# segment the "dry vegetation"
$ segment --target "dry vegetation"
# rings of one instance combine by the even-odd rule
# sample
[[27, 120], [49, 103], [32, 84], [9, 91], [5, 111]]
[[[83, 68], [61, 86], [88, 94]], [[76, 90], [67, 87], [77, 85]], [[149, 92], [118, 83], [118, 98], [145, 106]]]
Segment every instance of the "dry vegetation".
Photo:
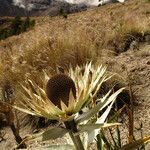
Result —
[[[48, 69], [55, 68], [56, 64], [66, 67], [71, 63], [73, 65], [80, 64], [80, 65], [89, 60], [98, 61], [100, 58], [102, 62], [109, 57], [117, 54], [127, 50], [125, 47], [126, 41], [132, 36], [136, 39], [143, 38], [144, 34], [149, 32], [149, 15], [145, 12], [147, 12], [149, 8], [149, 4], [144, 1], [137, 0], [135, 1], [129, 1], [123, 5], [121, 4], [115, 4], [108, 6], [103, 7], [95, 8], [86, 12], [70, 15], [69, 15], [67, 19], [61, 17], [57, 17], [51, 18], [52, 17], [37, 18], [37, 25], [34, 30], [28, 32], [20, 35], [9, 38], [5, 41], [1, 41], [1, 62], [2, 70], [8, 67], [15, 72], [20, 73], [24, 75], [26, 72], [30, 72], [41, 71], [41, 69]], [[131, 43], [129, 40], [129, 44], [131, 44], [132, 40], [131, 38]], [[6, 71], [2, 71], [3, 73]]]
[[[108, 70], [119, 73], [125, 79], [120, 82], [128, 84], [127, 81], [129, 75], [132, 84], [139, 86], [134, 82], [141, 82], [141, 79], [138, 79], [138, 73], [132, 74], [134, 69], [138, 71], [134, 65], [142, 58], [147, 58], [141, 60], [146, 64], [143, 68], [148, 66], [150, 63], [147, 59], [150, 58], [149, 44], [147, 44], [150, 32], [150, 25], [149, 2], [145, 0], [128, 0], [124, 5], [118, 3], [95, 8], [88, 10], [89, 11], [68, 15], [67, 19], [61, 16], [55, 17], [42, 17], [36, 18], [36, 25], [34, 29], [20, 35], [11, 37], [3, 41], [0, 41], [0, 87], [3, 88], [8, 82], [14, 91], [18, 89], [19, 83], [24, 82], [25, 77], [33, 78], [35, 81], [40, 82], [40, 78], [42, 74], [42, 70], [46, 70], [52, 73], [52, 74], [56, 72], [56, 66], [58, 65], [68, 69], [70, 63], [72, 66], [85, 64], [88, 61], [92, 61], [97, 64], [101, 63], [108, 64]], [[135, 62], [134, 60], [132, 66], [129, 62], [131, 58], [136, 57]], [[133, 41], [137, 41], [139, 45], [131, 46]], [[131, 74], [126, 72], [126, 67], [128, 71], [128, 67], [130, 67]], [[131, 57], [124, 52], [130, 50]], [[148, 79], [142, 84], [149, 83]], [[149, 77], [149, 73], [147, 71], [147, 79]], [[138, 63], [142, 66], [142, 61]], [[150, 134], [145, 132], [146, 135]], [[125, 55], [127, 59], [124, 59]], [[149, 131], [149, 128], [145, 129]], [[142, 47], [140, 51], [138, 50]], [[147, 90], [149, 86], [148, 84]]]

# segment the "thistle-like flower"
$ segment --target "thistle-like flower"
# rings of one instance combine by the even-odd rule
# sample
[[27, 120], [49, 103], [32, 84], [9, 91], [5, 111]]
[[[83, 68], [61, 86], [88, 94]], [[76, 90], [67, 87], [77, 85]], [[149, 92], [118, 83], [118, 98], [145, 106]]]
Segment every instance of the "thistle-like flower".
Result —
[[95, 68], [94, 67], [91, 63], [89, 63], [85, 65], [84, 72], [82, 67], [77, 66], [74, 71], [72, 68], [69, 71], [68, 75], [63, 74], [59, 74], [54, 76], [49, 79], [49, 78], [45, 72], [45, 74], [43, 80], [43, 85], [42, 87], [38, 86], [35, 82], [30, 80], [30, 79], [27, 80], [25, 85], [22, 85], [23, 90], [19, 91], [20, 98], [16, 100], [15, 106], [14, 107], [22, 111], [30, 114], [44, 117], [50, 119], [54, 119], [62, 121], [66, 121], [74, 119], [75, 116], [77, 112], [78, 112], [88, 104], [92, 101], [99, 89], [103, 82], [104, 82], [111, 77], [106, 72], [106, 67], [100, 66], [99, 66]]
[[[18, 97], [14, 106], [17, 109], [32, 115], [41, 116], [50, 119], [58, 120], [63, 122], [66, 128], [55, 127], [47, 131], [41, 132], [42, 140], [55, 139], [63, 136], [68, 132], [77, 150], [84, 150], [88, 144], [84, 144], [84, 146], [79, 134], [79, 133], [84, 132], [88, 132], [88, 136], [85, 136], [89, 139], [91, 139], [90, 135], [91, 130], [95, 130], [101, 128], [102, 126], [106, 126], [105, 121], [115, 100], [117, 96], [124, 88], [120, 89], [114, 93], [110, 97], [111, 89], [103, 98], [99, 99], [97, 105], [94, 100], [101, 86], [104, 82], [112, 77], [112, 74], [106, 72], [106, 67], [100, 66], [94, 67], [91, 63], [87, 63], [84, 68], [78, 66], [73, 70], [71, 67], [68, 74], [61, 74], [55, 75], [50, 78], [45, 74], [42, 81], [43, 85], [39, 85], [29, 79], [25, 81], [26, 83], [22, 86], [22, 90], [19, 91], [20, 98]], [[93, 116], [97, 116], [97, 113], [107, 106], [107, 108], [102, 116], [92, 123], [88, 122]], [[78, 112], [87, 106], [91, 108], [86, 112], [81, 115], [77, 116]], [[92, 139], [96, 137], [97, 132], [93, 131], [94, 133]], [[107, 126], [111, 126], [115, 124], [107, 124]], [[35, 138], [39, 135], [31, 137]]]

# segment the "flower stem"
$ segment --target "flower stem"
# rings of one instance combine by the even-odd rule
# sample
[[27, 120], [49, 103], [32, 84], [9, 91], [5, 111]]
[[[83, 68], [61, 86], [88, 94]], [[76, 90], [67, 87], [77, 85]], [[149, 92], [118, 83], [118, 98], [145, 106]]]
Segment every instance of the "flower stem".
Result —
[[76, 124], [74, 120], [70, 121], [68, 121], [64, 122], [64, 123], [66, 127], [69, 131], [69, 134], [76, 148], [76, 150], [84, 150], [84, 148], [81, 140], [79, 135], [75, 135], [76, 132], [77, 134], [77, 128]]

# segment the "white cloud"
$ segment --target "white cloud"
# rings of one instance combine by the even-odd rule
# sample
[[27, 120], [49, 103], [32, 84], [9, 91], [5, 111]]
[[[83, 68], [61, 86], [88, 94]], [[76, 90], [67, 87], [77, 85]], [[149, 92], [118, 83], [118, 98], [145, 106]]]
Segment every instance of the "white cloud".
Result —
[[114, 2], [114, 1], [123, 3], [125, 0], [59, 0], [61, 1], [65, 1], [69, 3], [76, 4], [84, 3], [84, 4], [98, 6], [100, 3], [102, 5], [108, 3]]
[[99, 4], [99, 0], [63, 0], [61, 1], [65, 1], [69, 3], [75, 4], [79, 4], [83, 3], [87, 5], [98, 5]]
[[107, 4], [108, 3], [117, 2], [124, 3], [126, 1], [124, 0], [100, 0], [99, 3], [101, 5]]
[[32, 10], [32, 9], [34, 6], [34, 4], [24, 2], [26, 1], [24, 0], [13, 0], [13, 5], [18, 6], [21, 8], [27, 9], [28, 11]]
[[25, 6], [22, 0], [13, 0], [13, 4], [16, 6], [18, 6], [22, 8], [25, 8]]

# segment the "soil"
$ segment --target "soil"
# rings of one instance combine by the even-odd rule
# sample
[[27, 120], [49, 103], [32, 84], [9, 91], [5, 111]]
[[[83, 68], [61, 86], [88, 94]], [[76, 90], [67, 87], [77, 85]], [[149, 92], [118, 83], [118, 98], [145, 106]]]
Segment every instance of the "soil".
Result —
[[[141, 127], [140, 126], [142, 122], [142, 128], [143, 136], [147, 136], [150, 135], [150, 42], [146, 43], [143, 43], [139, 45], [139, 49], [134, 50], [131, 48], [126, 52], [122, 53], [119, 55], [109, 60], [108, 61], [109, 64], [112, 64], [112, 68], [110, 69], [119, 70], [115, 72], [121, 72], [122, 76], [126, 76], [127, 73], [128, 79], [130, 82], [130, 84], [133, 96], [133, 99], [136, 104], [136, 106], [134, 106], [134, 123], [135, 127], [134, 134], [136, 139], [139, 139], [141, 136], [141, 131], [137, 130]], [[128, 132], [123, 124], [122, 132], [124, 132], [123, 137]], [[150, 150], [150, 144], [148, 144], [146, 148], [146, 150]], [[126, 118], [127, 120], [127, 116], [123, 116]]]

